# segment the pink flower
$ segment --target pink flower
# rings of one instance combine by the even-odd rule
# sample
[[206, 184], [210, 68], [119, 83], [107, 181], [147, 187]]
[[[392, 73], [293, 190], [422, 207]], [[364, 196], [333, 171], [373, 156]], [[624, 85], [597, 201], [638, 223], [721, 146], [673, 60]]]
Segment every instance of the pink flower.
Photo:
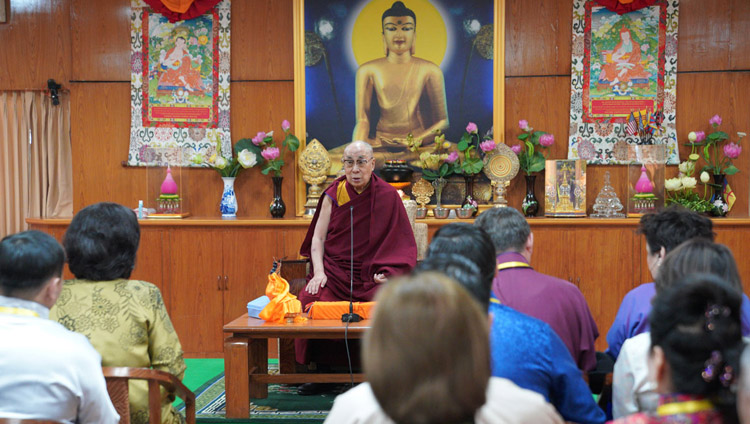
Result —
[[718, 115], [714, 115], [709, 121], [709, 125], [710, 124], [716, 127], [717, 126], [721, 125], [722, 121], [722, 118], [717, 114]]
[[554, 144], [554, 137], [552, 134], [546, 133], [540, 137], [539, 142], [541, 146], [548, 147]]
[[518, 144], [511, 146], [511, 150], [517, 155], [519, 155], [520, 154], [522, 150], [522, 146]]
[[290, 129], [290, 124], [288, 120], [283, 120], [282, 125], [281, 123], [282, 130], [286, 132], [287, 131]]
[[258, 146], [262, 143], [264, 138], [266, 137], [266, 133], [264, 132], [258, 132], [256, 136], [257, 137], [252, 138], [252, 142], [257, 146]]
[[472, 122], [469, 122], [466, 128], [466, 132], [470, 133], [470, 134], [479, 132], [476, 124]]
[[741, 153], [742, 149], [742, 147], [735, 143], [729, 143], [725, 145], [723, 149], [725, 156], [731, 159], [735, 159], [738, 158]]
[[704, 131], [697, 131], [696, 133], [695, 131], [696, 137], [695, 143], [699, 143], [706, 139], [706, 135]]
[[458, 152], [454, 150], [454, 151], [451, 152], [445, 160], [445, 162], [450, 163], [452, 164], [458, 160], [459, 156]]
[[520, 129], [525, 131], [529, 128], [528, 121], [524, 119], [520, 120], [519, 121], [519, 125]]
[[274, 160], [278, 158], [280, 154], [279, 148], [273, 147], [269, 147], [264, 149], [261, 153], [262, 157], [268, 161]]
[[495, 149], [496, 145], [496, 143], [492, 140], [487, 140], [483, 142], [482, 141], [479, 146], [482, 151], [486, 153], [491, 151]]

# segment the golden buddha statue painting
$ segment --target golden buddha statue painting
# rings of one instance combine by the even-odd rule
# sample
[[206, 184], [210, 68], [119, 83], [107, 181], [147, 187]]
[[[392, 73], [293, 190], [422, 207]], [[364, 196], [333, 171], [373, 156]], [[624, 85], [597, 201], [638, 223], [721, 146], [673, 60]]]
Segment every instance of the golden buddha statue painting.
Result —
[[331, 174], [338, 172], [342, 152], [349, 142], [363, 139], [373, 146], [378, 169], [387, 160], [400, 159], [411, 161], [417, 158], [406, 146], [407, 135], [422, 139], [422, 146], [431, 144], [438, 129], [444, 132], [448, 140], [458, 142], [468, 121], [476, 122], [482, 131], [491, 129], [493, 112], [492, 57], [484, 58], [477, 50], [475, 41], [483, 25], [492, 26], [494, 0], [466, 0], [458, 9], [452, 0], [364, 0], [349, 2], [330, 0], [309, 0], [305, 2], [306, 59], [306, 125], [309, 138], [317, 138], [329, 151], [332, 163]]

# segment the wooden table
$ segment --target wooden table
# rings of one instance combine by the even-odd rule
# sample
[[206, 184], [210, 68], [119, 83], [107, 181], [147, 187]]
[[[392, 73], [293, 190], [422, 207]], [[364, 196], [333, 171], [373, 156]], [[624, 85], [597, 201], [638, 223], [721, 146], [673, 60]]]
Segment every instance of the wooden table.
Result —
[[[294, 351], [280, 352], [280, 375], [268, 375], [268, 338], [291, 339], [344, 339], [346, 324], [338, 320], [308, 320], [303, 323], [276, 324], [249, 317], [246, 313], [223, 327], [224, 333], [230, 333], [224, 342], [226, 407], [226, 418], [249, 418], [250, 398], [266, 398], [268, 394], [268, 383], [350, 382], [350, 374], [319, 374], [290, 372], [289, 362]], [[360, 339], [370, 326], [369, 319], [356, 323], [350, 323], [347, 334], [349, 339]], [[355, 374], [353, 379], [357, 382], [363, 381], [363, 374]]]

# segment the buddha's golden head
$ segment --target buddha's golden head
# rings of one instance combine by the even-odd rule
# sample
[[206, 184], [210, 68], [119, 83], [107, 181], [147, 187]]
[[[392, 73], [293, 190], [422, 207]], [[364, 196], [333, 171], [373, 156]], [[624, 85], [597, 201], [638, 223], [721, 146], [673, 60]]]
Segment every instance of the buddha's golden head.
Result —
[[402, 1], [395, 1], [392, 6], [383, 13], [382, 20], [384, 52], [387, 57], [391, 53], [401, 55], [408, 53], [412, 56], [415, 52], [415, 46], [416, 36], [415, 32], [416, 24], [416, 16], [414, 12], [406, 7]]

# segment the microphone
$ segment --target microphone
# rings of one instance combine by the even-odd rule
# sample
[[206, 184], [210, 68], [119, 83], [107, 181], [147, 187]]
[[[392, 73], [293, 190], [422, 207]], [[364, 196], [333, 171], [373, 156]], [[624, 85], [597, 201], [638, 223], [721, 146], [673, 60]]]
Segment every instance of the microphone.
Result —
[[348, 323], [361, 321], [362, 317], [353, 312], [353, 206], [350, 205], [350, 295], [349, 314], [342, 314], [342, 322], [346, 322]]

